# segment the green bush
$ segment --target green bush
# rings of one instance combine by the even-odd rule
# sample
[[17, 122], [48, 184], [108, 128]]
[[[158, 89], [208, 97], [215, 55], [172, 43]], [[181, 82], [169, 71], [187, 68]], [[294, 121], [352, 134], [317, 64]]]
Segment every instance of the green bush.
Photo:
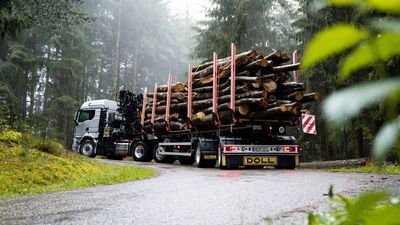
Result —
[[22, 138], [22, 134], [19, 132], [14, 131], [10, 130], [5, 130], [7, 131], [0, 132], [0, 140], [1, 142], [12, 143], [20, 143]]
[[36, 148], [41, 151], [47, 153], [54, 155], [58, 155], [57, 156], [61, 155], [64, 151], [64, 149], [61, 144], [58, 143], [50, 140], [44, 140], [36, 144], [35, 148]]
[[[355, 199], [347, 198], [337, 194], [338, 198], [333, 198], [333, 194], [331, 194], [331, 200], [342, 205], [339, 207], [333, 207], [332, 211], [328, 213], [310, 213], [308, 217], [308, 224], [311, 225], [377, 225], [375, 224], [384, 225], [389, 225], [400, 224], [400, 199], [391, 197], [389, 194], [381, 192], [368, 192]], [[331, 189], [329, 193], [333, 193]]]

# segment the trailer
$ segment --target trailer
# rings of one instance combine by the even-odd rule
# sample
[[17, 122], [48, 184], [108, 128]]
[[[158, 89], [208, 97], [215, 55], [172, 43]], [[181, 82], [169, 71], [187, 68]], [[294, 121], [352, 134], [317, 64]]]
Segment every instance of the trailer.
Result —
[[[168, 87], [165, 117], [165, 132], [158, 133], [153, 132], [157, 137], [159, 143], [154, 146], [153, 153], [153, 157], [156, 162], [163, 163], [169, 163], [173, 162], [177, 159], [182, 164], [187, 165], [194, 164], [198, 167], [212, 167], [216, 166], [222, 169], [227, 169], [236, 168], [240, 166], [253, 167], [273, 166], [276, 168], [282, 168], [293, 169], [299, 165], [299, 157], [297, 141], [295, 137], [291, 136], [286, 136], [286, 126], [294, 126], [298, 125], [298, 118], [291, 120], [254, 120], [237, 118], [235, 111], [235, 80], [236, 70], [235, 66], [231, 66], [231, 99], [230, 104], [231, 118], [229, 123], [223, 124], [219, 121], [217, 95], [217, 56], [214, 52], [213, 61], [213, 129], [205, 130], [199, 130], [191, 123], [192, 115], [192, 87], [193, 79], [191, 66], [189, 66], [188, 75], [187, 124], [188, 122], [188, 130], [171, 131], [169, 123], [171, 96], [172, 75], [168, 79]], [[152, 124], [154, 124], [154, 120], [157, 98], [157, 86], [153, 93]], [[235, 65], [236, 46], [232, 43], [231, 61], [231, 65]], [[146, 104], [144, 100], [142, 115], [144, 115]], [[144, 117], [142, 117], [142, 124], [144, 127]]]
[[[273, 166], [277, 168], [295, 169], [299, 164], [299, 155], [297, 141], [295, 137], [286, 134], [287, 126], [298, 126], [299, 118], [285, 119], [251, 119], [241, 118], [235, 113], [236, 95], [235, 91], [236, 83], [236, 66], [231, 66], [229, 121], [221, 121], [218, 109], [218, 71], [217, 53], [213, 53], [212, 124], [206, 129], [201, 129], [192, 123], [192, 100], [193, 80], [192, 67], [189, 66], [188, 78], [187, 107], [186, 119], [187, 129], [181, 130], [172, 130], [170, 120], [171, 95], [172, 75], [168, 76], [167, 95], [165, 106], [165, 128], [162, 132], [153, 129], [155, 122], [155, 114], [157, 107], [157, 84], [154, 89], [150, 128], [145, 130], [145, 117], [147, 102], [147, 93], [137, 95], [128, 91], [124, 90], [119, 93], [118, 102], [108, 100], [92, 101], [84, 103], [80, 110], [76, 112], [74, 120], [76, 124], [74, 132], [73, 150], [86, 156], [93, 157], [97, 155], [107, 156], [112, 159], [121, 159], [127, 156], [132, 156], [134, 160], [144, 162], [153, 160], [158, 163], [172, 163], [177, 160], [184, 165], [194, 164], [198, 167], [217, 167], [223, 169], [231, 169], [241, 167], [256, 167]], [[231, 65], [235, 65], [236, 55], [236, 46], [232, 43]]]

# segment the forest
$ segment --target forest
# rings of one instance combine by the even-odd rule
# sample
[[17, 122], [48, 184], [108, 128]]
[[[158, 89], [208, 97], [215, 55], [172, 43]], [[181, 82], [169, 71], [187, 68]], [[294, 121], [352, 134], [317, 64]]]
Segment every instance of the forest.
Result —
[[[205, 10], [205, 19], [199, 20], [187, 10], [180, 13], [172, 13], [168, 0], [2, 0], [0, 6], [0, 128], [32, 133], [37, 136], [57, 140], [67, 148], [71, 147], [73, 128], [73, 114], [83, 102], [95, 99], [114, 99], [118, 90], [129, 89], [137, 93], [153, 89], [156, 83], [165, 84], [170, 73], [178, 81], [185, 81], [188, 64], [196, 65], [212, 59], [212, 53], [217, 52], [221, 58], [229, 56], [231, 43], [235, 43], [240, 53], [251, 49], [267, 54], [277, 50], [290, 54], [297, 49], [301, 60], [310, 41], [321, 29], [339, 23], [351, 24], [355, 26], [366, 27], [372, 18], [384, 19], [388, 17], [387, 13], [371, 10], [359, 11], [350, 5], [324, 6], [313, 1], [301, 0], [211, 0]], [[383, 124], [398, 113], [398, 106], [387, 108], [388, 101], [369, 108], [339, 127], [332, 127], [321, 112], [321, 102], [312, 102], [305, 107], [317, 117], [317, 135], [303, 134], [300, 129], [293, 131], [298, 135], [303, 151], [301, 157], [303, 161], [345, 159], [365, 157], [370, 156], [374, 138]], [[320, 92], [322, 101], [337, 90], [365, 81], [382, 79], [383, 72], [388, 78], [399, 73], [400, 58], [396, 56], [370, 67], [365, 67], [344, 80], [337, 76], [343, 57], [349, 51], [343, 51], [307, 69], [299, 70], [299, 78], [306, 86], [308, 92]], [[357, 99], [347, 99], [350, 103]], [[395, 160], [394, 152], [390, 157]]]

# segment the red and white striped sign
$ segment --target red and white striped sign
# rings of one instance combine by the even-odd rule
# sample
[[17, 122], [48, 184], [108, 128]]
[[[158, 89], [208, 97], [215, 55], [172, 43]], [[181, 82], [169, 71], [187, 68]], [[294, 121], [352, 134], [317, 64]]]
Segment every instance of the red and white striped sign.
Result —
[[302, 122], [302, 126], [303, 132], [308, 134], [312, 134], [316, 135], [317, 134], [316, 129], [316, 120], [314, 115], [304, 114], [301, 115]]

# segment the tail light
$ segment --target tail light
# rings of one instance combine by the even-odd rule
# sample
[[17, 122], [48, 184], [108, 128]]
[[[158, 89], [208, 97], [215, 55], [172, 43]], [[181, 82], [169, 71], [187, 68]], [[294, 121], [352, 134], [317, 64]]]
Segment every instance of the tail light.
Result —
[[224, 146], [223, 149], [224, 152], [236, 152], [238, 149], [238, 147], [236, 146]]
[[298, 152], [298, 147], [296, 146], [285, 146], [284, 148], [284, 152]]

